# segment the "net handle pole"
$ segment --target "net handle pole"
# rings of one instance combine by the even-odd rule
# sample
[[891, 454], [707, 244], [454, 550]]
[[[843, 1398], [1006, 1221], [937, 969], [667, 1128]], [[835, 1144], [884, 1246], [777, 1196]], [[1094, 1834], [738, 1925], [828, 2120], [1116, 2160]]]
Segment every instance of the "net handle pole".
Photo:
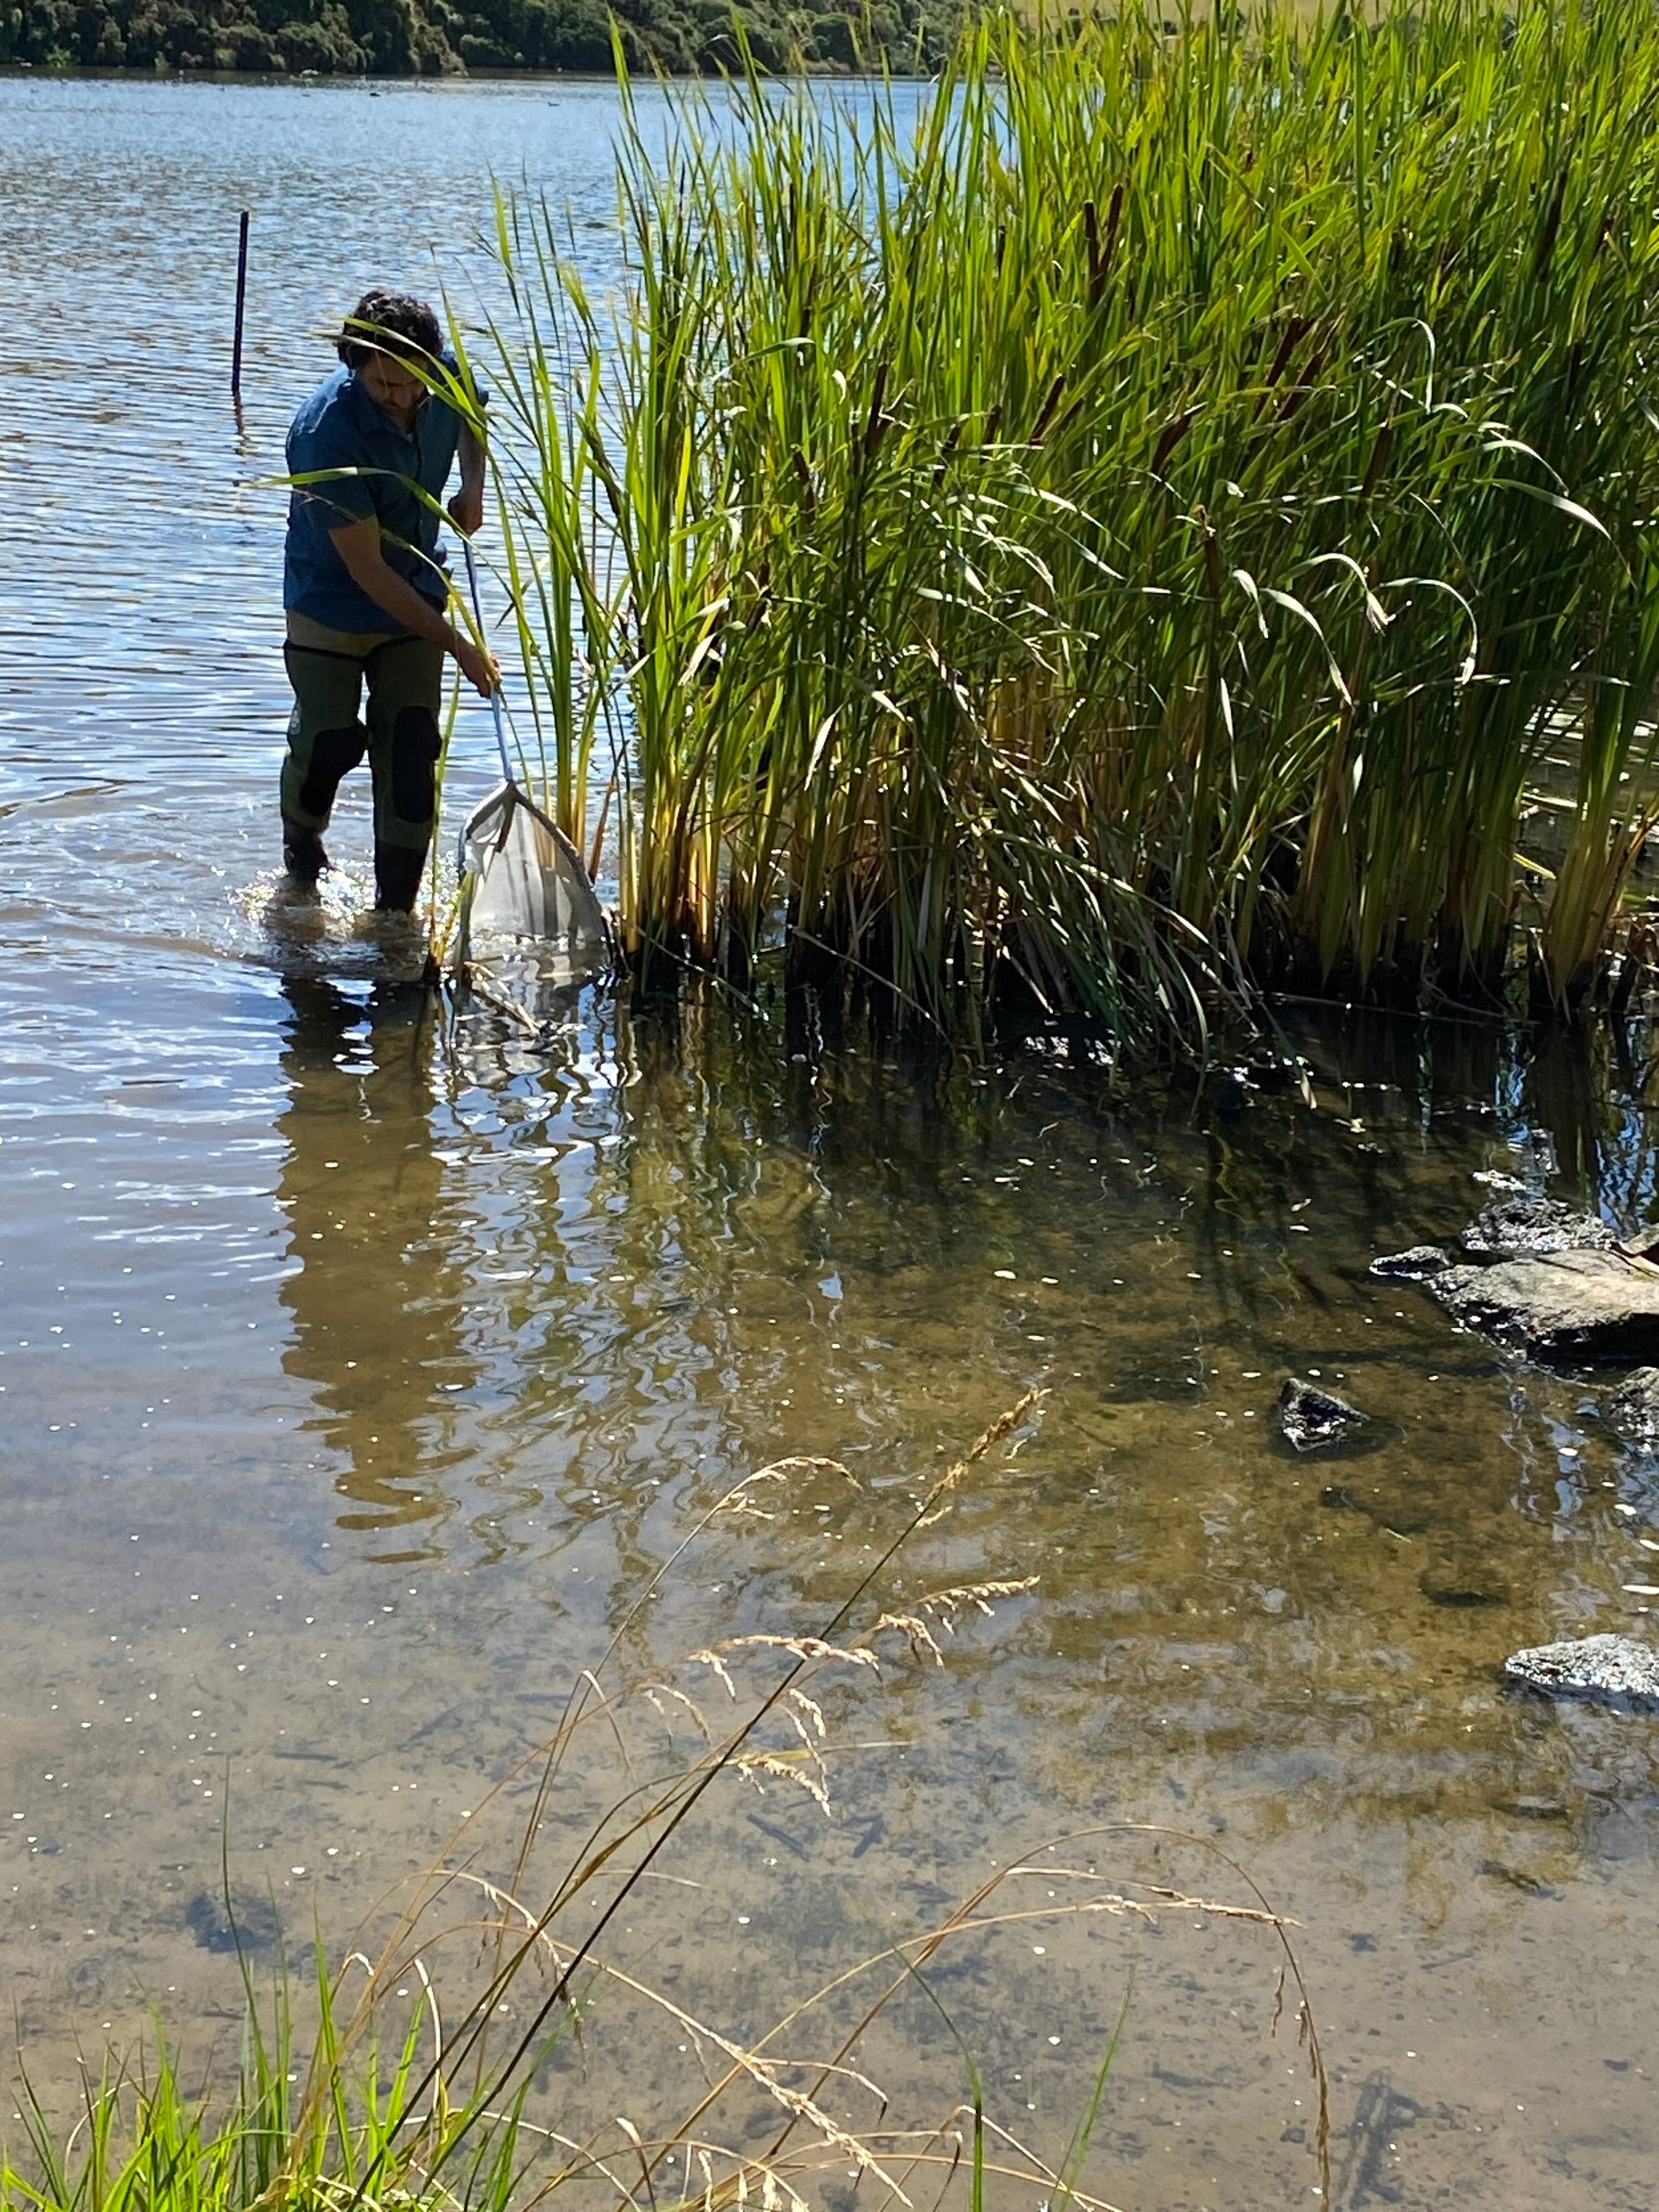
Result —
[[[515, 782], [507, 743], [499, 682], [491, 687], [489, 696], [497, 746], [504, 780], [511, 785]], [[472, 608], [480, 637], [484, 635], [475, 557], [470, 538], [462, 536], [462, 544]]]

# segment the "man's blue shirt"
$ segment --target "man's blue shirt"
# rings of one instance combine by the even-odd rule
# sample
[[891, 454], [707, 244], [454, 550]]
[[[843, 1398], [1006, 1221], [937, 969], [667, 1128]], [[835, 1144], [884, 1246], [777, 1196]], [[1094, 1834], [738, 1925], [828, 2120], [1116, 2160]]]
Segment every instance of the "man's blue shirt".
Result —
[[293, 477], [322, 470], [351, 469], [365, 472], [295, 488], [291, 495], [285, 553], [283, 605], [331, 629], [360, 634], [396, 629], [394, 620], [354, 583], [328, 533], [372, 517], [379, 521], [385, 562], [436, 605], [445, 605], [449, 584], [438, 549], [439, 514], [416, 495], [414, 483], [440, 501], [456, 456], [462, 424], [453, 410], [435, 394], [424, 398], [410, 430], [404, 431], [380, 408], [352, 371], [342, 364], [310, 394], [294, 418], [286, 445], [288, 471]]

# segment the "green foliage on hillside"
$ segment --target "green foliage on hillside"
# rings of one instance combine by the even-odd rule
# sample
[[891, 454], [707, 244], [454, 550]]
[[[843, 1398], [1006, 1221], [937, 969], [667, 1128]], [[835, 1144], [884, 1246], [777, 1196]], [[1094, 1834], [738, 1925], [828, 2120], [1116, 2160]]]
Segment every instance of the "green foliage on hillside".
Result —
[[[436, 76], [518, 69], [606, 72], [611, 68], [611, 15], [616, 14], [631, 67], [696, 75], [735, 61], [730, 0], [0, 0], [0, 63], [39, 67]], [[898, 70], [936, 66], [963, 12], [958, 0], [881, 0], [851, 13], [781, 0], [744, 0], [739, 11], [758, 63], [772, 70], [795, 65], [846, 70], [884, 53]]]

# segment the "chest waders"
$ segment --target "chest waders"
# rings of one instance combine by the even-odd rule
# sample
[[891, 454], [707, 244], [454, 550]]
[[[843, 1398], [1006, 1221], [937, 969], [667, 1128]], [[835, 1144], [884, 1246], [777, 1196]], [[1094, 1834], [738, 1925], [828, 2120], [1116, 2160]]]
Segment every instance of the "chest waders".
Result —
[[368, 757], [373, 781], [376, 908], [407, 912], [415, 903], [435, 820], [435, 767], [441, 746], [438, 718], [444, 657], [441, 647], [411, 635], [380, 636], [323, 630], [319, 625], [295, 623], [301, 636], [289, 638], [283, 653], [295, 697], [281, 785], [285, 866], [295, 880], [312, 884], [329, 864], [322, 841], [341, 781]]

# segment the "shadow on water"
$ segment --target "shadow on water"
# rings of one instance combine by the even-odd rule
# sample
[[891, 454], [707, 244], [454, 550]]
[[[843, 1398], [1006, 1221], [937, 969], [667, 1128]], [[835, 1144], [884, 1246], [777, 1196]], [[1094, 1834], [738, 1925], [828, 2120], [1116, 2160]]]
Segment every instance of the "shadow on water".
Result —
[[289, 976], [281, 987], [289, 1008], [281, 1064], [289, 1099], [275, 1124], [286, 1146], [277, 1189], [294, 1265], [280, 1292], [295, 1326], [283, 1360], [285, 1373], [313, 1387], [318, 1410], [307, 1426], [347, 1463], [334, 1481], [352, 1509], [338, 1517], [341, 1528], [374, 1533], [421, 1529], [425, 1541], [377, 1553], [386, 1562], [437, 1555], [437, 1533], [454, 1510], [443, 1478], [466, 1457], [445, 1413], [445, 1398], [466, 1389], [477, 1370], [465, 1352], [461, 1277], [434, 1230], [444, 1170], [433, 1138], [434, 998], [417, 983], [380, 981], [354, 991], [325, 978]]
[[1334, 2203], [1360, 2212], [1370, 2207], [1401, 2204], [1407, 2192], [1402, 2179], [1403, 2160], [1398, 2148], [1398, 2136], [1425, 2117], [1424, 2106], [1401, 2092], [1382, 2074], [1370, 2076], [1361, 2087], [1335, 2191]]

